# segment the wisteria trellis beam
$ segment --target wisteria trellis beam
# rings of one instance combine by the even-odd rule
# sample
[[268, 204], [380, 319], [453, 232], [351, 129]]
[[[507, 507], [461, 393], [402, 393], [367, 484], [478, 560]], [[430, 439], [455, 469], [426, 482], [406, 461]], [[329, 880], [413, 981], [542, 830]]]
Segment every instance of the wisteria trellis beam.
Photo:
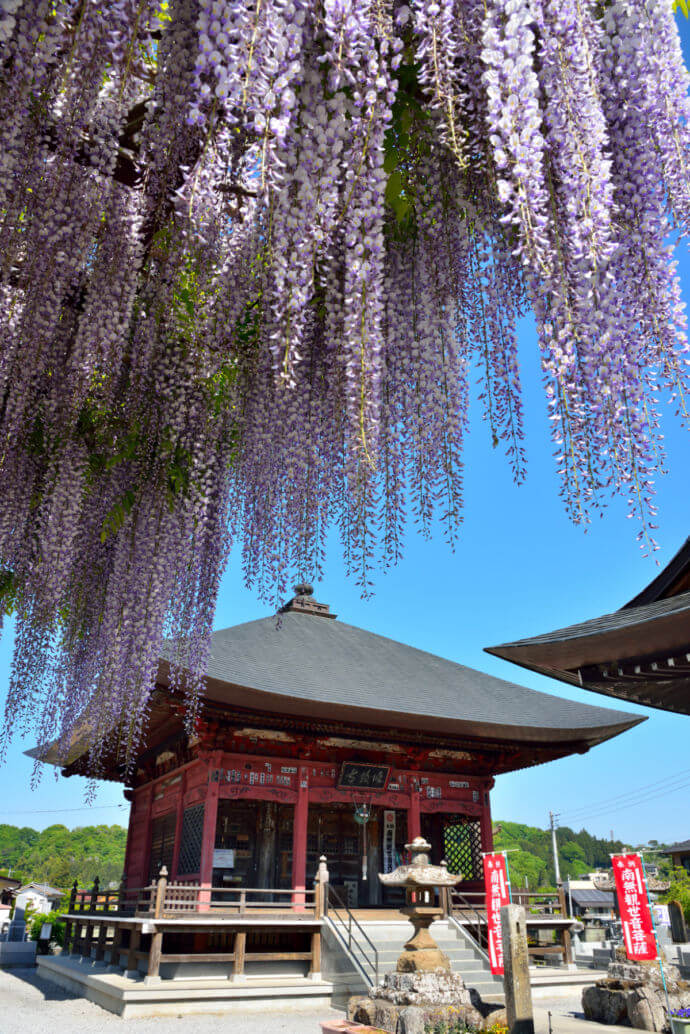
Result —
[[436, 512], [452, 540], [462, 515], [462, 451], [469, 383], [479, 371], [483, 404], [495, 443], [504, 441], [516, 479], [523, 473], [522, 415], [515, 335], [516, 317], [532, 308], [566, 507], [577, 521], [614, 491], [626, 495], [645, 529], [653, 518], [651, 481], [660, 456], [659, 404], [669, 396], [684, 419], [688, 363], [686, 325], [670, 242], [690, 230], [688, 83], [669, 0], [419, 0], [409, 5], [388, 0], [0, 0], [0, 499], [0, 587], [4, 609], [17, 614], [17, 642], [3, 735], [32, 727], [66, 751], [77, 731], [90, 737], [95, 774], [104, 737], [117, 728], [120, 761], [130, 765], [141, 733], [164, 635], [172, 637], [172, 686], [187, 689], [190, 723], [203, 674], [218, 585], [231, 541], [241, 540], [247, 577], [280, 594], [292, 572], [312, 576], [320, 569], [326, 527], [338, 523], [350, 566], [366, 592], [376, 553], [387, 563], [398, 558], [406, 509], [427, 529]]

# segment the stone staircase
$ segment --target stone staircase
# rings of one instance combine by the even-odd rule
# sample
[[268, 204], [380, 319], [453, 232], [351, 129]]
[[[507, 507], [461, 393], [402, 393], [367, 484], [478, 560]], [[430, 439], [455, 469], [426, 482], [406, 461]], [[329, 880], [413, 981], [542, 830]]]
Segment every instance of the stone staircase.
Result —
[[[430, 932], [440, 948], [450, 959], [452, 970], [460, 974], [469, 988], [475, 988], [486, 1001], [503, 1001], [503, 983], [501, 978], [492, 976], [487, 960], [468, 934], [452, 921], [440, 920], [430, 926]], [[403, 946], [411, 934], [411, 924], [407, 921], [361, 920], [359, 924], [378, 951], [379, 979], [386, 973], [394, 970]], [[349, 953], [354, 961], [362, 957], [362, 949], [371, 955], [371, 950], [360, 936], [361, 949]], [[371, 982], [371, 971], [367, 967], [357, 966], [360, 971], [366, 970], [367, 980]], [[347, 954], [347, 947], [341, 940], [341, 950]], [[333, 925], [337, 928], [337, 920]]]

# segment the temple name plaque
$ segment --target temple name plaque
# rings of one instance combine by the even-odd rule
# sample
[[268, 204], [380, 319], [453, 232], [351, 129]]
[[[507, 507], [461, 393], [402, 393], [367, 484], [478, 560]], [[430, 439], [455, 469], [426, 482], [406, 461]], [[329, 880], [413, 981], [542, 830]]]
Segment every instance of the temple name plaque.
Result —
[[391, 767], [351, 762], [343, 762], [338, 781], [338, 787], [343, 788], [374, 790], [382, 790], [386, 788]]

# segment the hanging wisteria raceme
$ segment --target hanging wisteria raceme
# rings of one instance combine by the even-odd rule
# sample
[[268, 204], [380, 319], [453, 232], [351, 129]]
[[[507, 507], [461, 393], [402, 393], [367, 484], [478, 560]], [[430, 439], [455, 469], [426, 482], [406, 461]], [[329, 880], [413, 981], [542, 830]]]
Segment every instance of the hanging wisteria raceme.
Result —
[[112, 0], [0, 0], [0, 495], [0, 590], [3, 612], [17, 614], [16, 648], [3, 736], [32, 731], [65, 759], [77, 739], [89, 742], [92, 773], [109, 757], [133, 764], [163, 652], [172, 689], [184, 695], [191, 730], [201, 690], [219, 581], [232, 543], [239, 543], [246, 579], [277, 600], [293, 576], [318, 577], [328, 528], [339, 527], [349, 570], [368, 593], [374, 565], [399, 559], [408, 516], [428, 535], [438, 519], [453, 542], [463, 513], [463, 444], [474, 385], [495, 446], [502, 443], [516, 480], [524, 476], [523, 418], [517, 350], [517, 320], [534, 312], [556, 459], [567, 509], [579, 521], [617, 492], [627, 498], [647, 537], [654, 518], [652, 476], [662, 460], [659, 408], [669, 396], [685, 419], [689, 361], [685, 317], [671, 248], [690, 228], [688, 81], [668, 0], [412, 0]]

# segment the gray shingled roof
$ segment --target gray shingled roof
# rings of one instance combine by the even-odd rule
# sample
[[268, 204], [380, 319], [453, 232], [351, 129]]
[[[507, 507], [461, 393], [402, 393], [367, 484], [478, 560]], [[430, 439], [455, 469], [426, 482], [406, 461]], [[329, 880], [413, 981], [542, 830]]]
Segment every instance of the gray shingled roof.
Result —
[[690, 591], [682, 594], [644, 605], [633, 607], [629, 605], [612, 613], [559, 629], [487, 649], [487, 652], [496, 653], [507, 648], [562, 642], [631, 628], [636, 625], [643, 625], [651, 621], [680, 614], [690, 610]]
[[681, 842], [671, 845], [662, 852], [663, 854], [668, 855], [676, 853], [690, 852], [690, 840]]
[[686, 572], [690, 564], [690, 537], [688, 537], [678, 551], [652, 581], [624, 606], [628, 608], [636, 607], [665, 597], [677, 582]]
[[[511, 733], [519, 739], [548, 740], [580, 739], [596, 743], [641, 721], [638, 716], [605, 708], [584, 705], [526, 688], [339, 621], [305, 613], [289, 612], [216, 631], [213, 636], [207, 696], [213, 700], [228, 700], [228, 685], [252, 688], [251, 707], [265, 694], [267, 710], [282, 698], [295, 714], [295, 700], [305, 711], [326, 705], [339, 712], [344, 708], [352, 712], [423, 716], [441, 731], [449, 721], [506, 736]], [[234, 702], [243, 699], [235, 693]]]
[[569, 892], [574, 902], [583, 907], [592, 906], [596, 906], [613, 907], [614, 898], [613, 893], [604, 891], [597, 889], [573, 889]]

